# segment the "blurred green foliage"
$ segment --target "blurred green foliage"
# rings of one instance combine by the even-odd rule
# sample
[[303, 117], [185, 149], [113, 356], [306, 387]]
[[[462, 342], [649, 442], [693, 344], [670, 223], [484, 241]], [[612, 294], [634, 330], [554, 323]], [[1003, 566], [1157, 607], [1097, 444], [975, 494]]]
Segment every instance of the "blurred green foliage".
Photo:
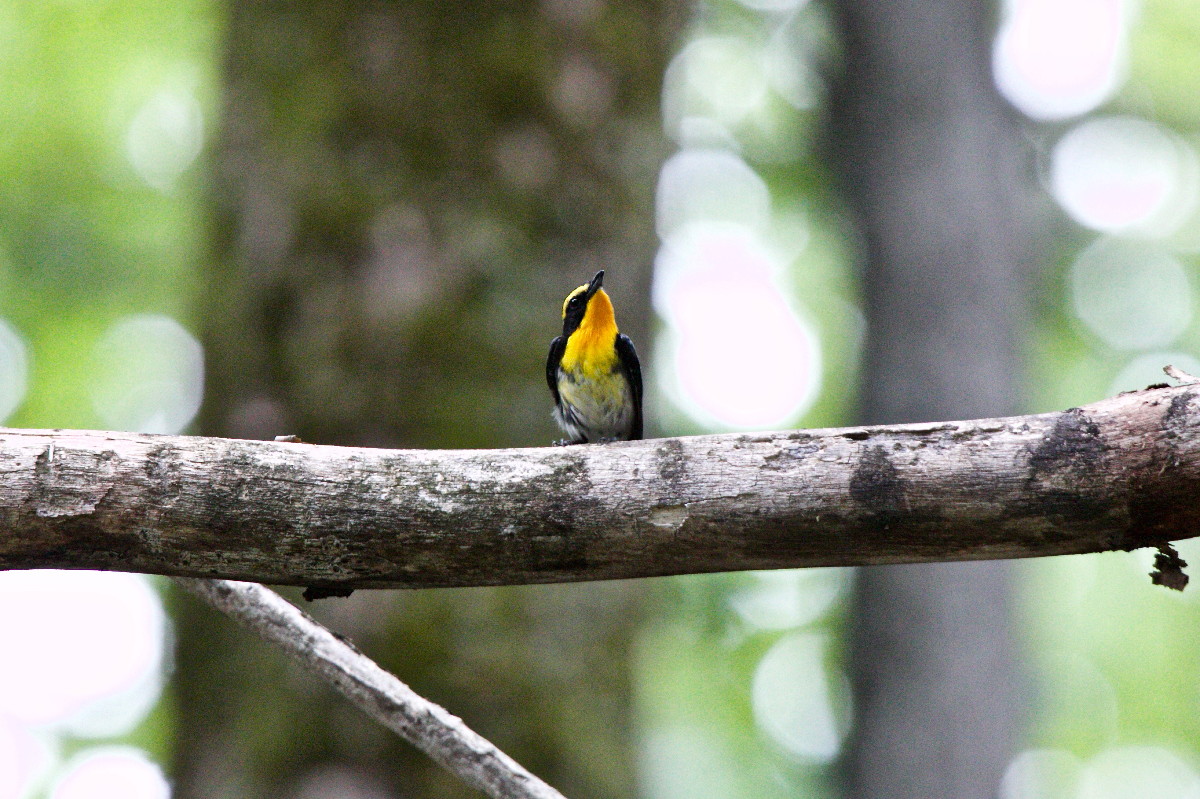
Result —
[[1113, 104], [1116, 109], [1141, 113], [1193, 136], [1200, 125], [1200, 105], [1196, 101], [1195, 75], [1200, 74], [1200, 18], [1194, 3], [1187, 0], [1143, 0], [1129, 9], [1135, 20], [1130, 35], [1130, 79]]
[[201, 170], [194, 165], [170, 185], [155, 189], [140, 176], [131, 159], [131, 128], [140, 112], [159, 95], [178, 96], [202, 108], [204, 132], [212, 129], [221, 16], [218, 4], [201, 0], [161, 3], [148, 0], [125, 0], [105, 3], [6, 3], [0, 6], [0, 105], [4, 110], [0, 141], [0, 315], [10, 320], [30, 345], [32, 381], [28, 397], [8, 424], [33, 427], [96, 427], [88, 387], [96, 378], [91, 349], [107, 325], [122, 314], [156, 311], [188, 321], [197, 271], [204, 253], [206, 228], [200, 205]]

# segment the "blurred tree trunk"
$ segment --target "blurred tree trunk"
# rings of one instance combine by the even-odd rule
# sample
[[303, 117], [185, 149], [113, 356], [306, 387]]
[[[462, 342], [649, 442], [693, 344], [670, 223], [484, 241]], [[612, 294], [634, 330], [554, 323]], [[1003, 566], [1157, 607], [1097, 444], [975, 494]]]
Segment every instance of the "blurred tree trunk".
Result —
[[[844, 71], [832, 95], [831, 151], [861, 226], [867, 262], [864, 283], [868, 329], [859, 416], [864, 423], [905, 422], [1011, 414], [1021, 410], [1023, 378], [1021, 360], [1027, 317], [1027, 262], [1032, 250], [1027, 158], [1016, 115], [998, 97], [989, 69], [995, 5], [981, 0], [836, 0], [833, 13], [844, 46]], [[993, 799], [1023, 721], [1023, 698], [1012, 631], [1011, 565], [995, 562], [866, 568], [858, 572], [850, 645], [856, 719], [845, 757], [845, 774], [851, 799]]]
[[[677, 22], [668, 4], [637, 0], [616, 4], [559, 0], [462, 3], [317, 0], [299, 5], [243, 0], [233, 3], [227, 29], [226, 92], [213, 158], [215, 239], [207, 292], [208, 395], [201, 427], [205, 434], [261, 439], [292, 432], [311, 442], [376, 446], [453, 447], [543, 445], [555, 438], [542, 364], [566, 293], [604, 266], [620, 323], [647, 355], [654, 176], [665, 150], [658, 122], [659, 87]], [[316, 614], [422, 693], [446, 706], [538, 775], [573, 797], [626, 797], [634, 793], [627, 652], [640, 592], [629, 584], [367, 593], [315, 603]], [[173, 776], [178, 798], [465, 796], [472, 792], [258, 642], [187, 598], [178, 597], [176, 687], [181, 720]]]

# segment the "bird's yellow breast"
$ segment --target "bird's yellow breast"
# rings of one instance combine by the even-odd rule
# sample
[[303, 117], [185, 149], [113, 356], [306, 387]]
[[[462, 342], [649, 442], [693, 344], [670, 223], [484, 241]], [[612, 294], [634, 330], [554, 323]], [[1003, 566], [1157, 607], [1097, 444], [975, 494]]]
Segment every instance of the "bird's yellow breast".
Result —
[[568, 338], [559, 368], [588, 379], [596, 379], [612, 373], [617, 365], [618, 357], [614, 348], [618, 330], [611, 301], [601, 288], [589, 301], [584, 317], [579, 326]]

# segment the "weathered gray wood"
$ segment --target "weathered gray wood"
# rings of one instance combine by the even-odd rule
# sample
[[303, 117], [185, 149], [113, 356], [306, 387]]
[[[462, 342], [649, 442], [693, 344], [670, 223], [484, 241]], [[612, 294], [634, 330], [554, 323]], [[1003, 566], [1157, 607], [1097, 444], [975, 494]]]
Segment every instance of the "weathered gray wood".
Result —
[[1200, 533], [1200, 388], [1182, 385], [1126, 394], [1078, 409], [1040, 415], [960, 422], [693, 437], [570, 447], [502, 450], [380, 450], [287, 443], [73, 431], [0, 430], [0, 568], [91, 568], [329, 587], [414, 587], [536, 583], [786, 567], [1028, 557], [1143, 547]]
[[274, 592], [255, 583], [180, 578], [178, 584], [279, 647], [341, 692], [351, 703], [417, 747], [463, 781], [497, 799], [564, 799], [560, 793], [532, 774], [439, 705], [419, 696], [408, 686]]

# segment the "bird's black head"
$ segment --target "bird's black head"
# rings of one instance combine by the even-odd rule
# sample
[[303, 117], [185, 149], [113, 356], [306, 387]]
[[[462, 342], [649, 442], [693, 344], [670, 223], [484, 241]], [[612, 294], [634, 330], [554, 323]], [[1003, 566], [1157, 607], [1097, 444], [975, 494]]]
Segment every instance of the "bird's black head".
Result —
[[605, 270], [599, 270], [589, 283], [577, 288], [570, 293], [564, 302], [563, 311], [563, 336], [568, 337], [580, 326], [587, 312], [589, 302], [596, 293], [601, 290]]

